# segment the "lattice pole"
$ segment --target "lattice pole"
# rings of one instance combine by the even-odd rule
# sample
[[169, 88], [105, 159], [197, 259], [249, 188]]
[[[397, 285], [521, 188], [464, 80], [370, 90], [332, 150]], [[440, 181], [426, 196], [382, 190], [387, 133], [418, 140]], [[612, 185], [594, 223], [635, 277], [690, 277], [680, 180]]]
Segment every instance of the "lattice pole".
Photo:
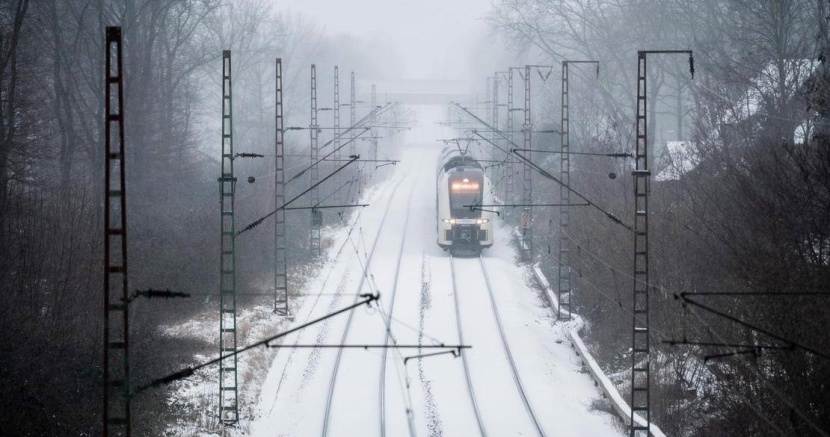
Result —
[[[371, 140], [371, 160], [378, 160], [378, 146], [376, 125], [377, 123], [377, 119], [376, 115], [372, 115], [371, 121], [371, 125], [373, 130]], [[376, 93], [376, 88], [375, 84], [371, 84], [371, 111], [374, 112], [377, 106]]]
[[[646, 79], [647, 63], [646, 53], [638, 51], [638, 81], [636, 121], [637, 125], [636, 138], [636, 167], [634, 171], [635, 211], [634, 266], [632, 357], [631, 427], [631, 437], [641, 436], [640, 430], [648, 434], [650, 419], [650, 376], [649, 303], [648, 286], [649, 282], [648, 243], [648, 187], [650, 176], [648, 168]], [[634, 422], [634, 414], [640, 414], [646, 421], [645, 427]]]
[[356, 99], [355, 76], [353, 70], [350, 75], [350, 124], [351, 132], [350, 139], [352, 139], [350, 146], [350, 156], [354, 156], [357, 155], [357, 146], [356, 141], [353, 140], [355, 133], [354, 127], [356, 122]]
[[[636, 154], [636, 165], [633, 171], [635, 198], [634, 252], [633, 316], [631, 400], [630, 433], [631, 437], [648, 436], [651, 421], [650, 410], [650, 342], [649, 311], [649, 235], [648, 224], [649, 210], [648, 206], [650, 177], [647, 134], [647, 54], [688, 54], [691, 74], [694, 75], [692, 52], [688, 50], [664, 50], [662, 51], [638, 51], [638, 62]], [[636, 414], [645, 420], [645, 424], [638, 424], [633, 420]]]
[[[485, 120], [489, 123], [492, 119], [492, 102], [491, 98], [492, 94], [492, 78], [487, 76], [486, 81], [486, 91], [484, 99], [485, 107]], [[489, 138], [489, 141], [493, 141], [495, 134], [494, 132], [487, 132], [485, 137]], [[487, 156], [482, 156], [482, 159], [490, 159], [490, 153], [488, 153]], [[492, 180], [492, 171], [488, 171], [489, 175], [488, 177]]]
[[[318, 146], [318, 140], [319, 128], [317, 120], [317, 91], [316, 64], [311, 64], [311, 123], [309, 128], [310, 134], [310, 155], [311, 167], [309, 171], [310, 181], [310, 186], [314, 186], [319, 180], [319, 170], [317, 165], [313, 165], [317, 162], [319, 153]], [[311, 219], [310, 246], [313, 256], [320, 255], [321, 247], [322, 212], [317, 209], [311, 209]], [[310, 192], [310, 204], [314, 207], [319, 206], [319, 190], [315, 187]]]
[[[492, 87], [492, 114], [491, 122], [494, 129], [499, 130], [498, 102], [499, 82], [498, 73], [495, 73], [493, 78]], [[496, 148], [490, 148], [490, 159], [495, 162], [497, 155]], [[497, 172], [497, 167], [493, 165], [491, 172], [491, 180], [495, 180]], [[493, 133], [493, 141], [495, 142], [498, 137], [497, 133]]]
[[[571, 320], [571, 292], [569, 246], [567, 237], [570, 219], [570, 211], [568, 206], [560, 206], [558, 278], [558, 300], [559, 304], [557, 318]], [[570, 172], [569, 137], [569, 102], [568, 61], [562, 61], [561, 103], [561, 125], [560, 129], [561, 143], [560, 176], [561, 183], [560, 188], [560, 204], [567, 205], [570, 201], [570, 191], [565, 187], [570, 185], [569, 176]]]
[[106, 27], [105, 128], [105, 213], [104, 236], [104, 352], [103, 365], [104, 371], [103, 420], [104, 436], [130, 436], [131, 410], [130, 406], [129, 351], [129, 329], [126, 203], [123, 100], [122, 39], [120, 27]]
[[[275, 208], [285, 204], [285, 159], [284, 134], [282, 58], [276, 58], [276, 87], [275, 110]], [[275, 289], [274, 312], [279, 315], [289, 315], [287, 268], [287, 249], [285, 210], [280, 208], [275, 214]]]
[[492, 119], [492, 126], [497, 130], [499, 130], [499, 113], [498, 109], [499, 93], [499, 81], [498, 74], [497, 72], [493, 78], [492, 100], [493, 104]]
[[[334, 159], [338, 166], [341, 156], [341, 152], [338, 150], [341, 144], [340, 133], [340, 109], [339, 86], [339, 70], [338, 66], [334, 66], [334, 105], [333, 109], [334, 115], [334, 136], [333, 145], [335, 150]], [[343, 182], [342, 173], [338, 173], [334, 175], [335, 186], [334, 201], [336, 205], [342, 205], [341, 187]]]
[[[532, 263], [533, 253], [533, 242], [532, 209], [532, 190], [531, 179], [532, 173], [529, 165], [525, 163], [522, 170], [523, 182], [523, 202], [524, 206], [520, 223], [522, 227], [523, 243], [521, 249], [521, 257], [522, 261]], [[527, 159], [532, 162], [531, 141], [531, 131], [532, 127], [531, 114], [531, 99], [530, 76], [531, 66], [525, 66], [524, 83], [525, 99], [523, 132], [524, 130], [524, 147], [527, 151]]]
[[[355, 76], [354, 71], [350, 71], [350, 125], [349, 123], [350, 130], [350, 141], [349, 156], [357, 156], [357, 143], [355, 140], [355, 132], [354, 128], [356, 121], [356, 97]], [[362, 185], [361, 177], [362, 173], [359, 169], [357, 173], [357, 178], [354, 182], [355, 189], [355, 193], [359, 196]]]
[[236, 272], [235, 249], [235, 188], [236, 180], [233, 167], [232, 115], [231, 66], [231, 50], [223, 50], [222, 94], [222, 163], [221, 176], [218, 180], [220, 185], [221, 240], [220, 285], [220, 357], [227, 357], [220, 363], [219, 374], [219, 402], [220, 406], [219, 417], [221, 422], [228, 425], [238, 423], [238, 389], [236, 349], [237, 345], [236, 316]]
[[[513, 68], [508, 68], [508, 80], [507, 103], [507, 130], [511, 142], [514, 142], [513, 105]], [[505, 203], [509, 204], [512, 202], [515, 167], [512, 162], [513, 161], [512, 157], [508, 156], [508, 161], [505, 166], [507, 173], [505, 183]], [[511, 208], [505, 210], [506, 213], [512, 210]]]
[[558, 272], [558, 299], [559, 303], [558, 314], [558, 319], [570, 320], [573, 300], [573, 292], [571, 280], [570, 245], [568, 234], [570, 222], [570, 190], [565, 187], [570, 185], [569, 115], [569, 64], [598, 64], [598, 61], [562, 61], [562, 81], [561, 126], [560, 130], [561, 142], [560, 175], [560, 204], [565, 205], [560, 207], [559, 249]]

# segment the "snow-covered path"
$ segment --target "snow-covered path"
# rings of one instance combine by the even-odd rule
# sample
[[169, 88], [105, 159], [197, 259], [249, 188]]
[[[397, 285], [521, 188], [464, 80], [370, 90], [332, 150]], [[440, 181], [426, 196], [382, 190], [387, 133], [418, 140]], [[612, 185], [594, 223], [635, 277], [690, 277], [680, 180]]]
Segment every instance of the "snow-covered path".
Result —
[[[324, 267], [303, 293], [308, 296], [297, 311], [296, 325], [354, 302], [360, 293], [380, 292], [379, 308], [359, 308], [285, 338], [282, 344], [384, 344], [388, 340], [399, 345], [459, 344], [455, 302], [458, 297], [464, 343], [473, 347], [465, 352], [484, 433], [491, 436], [540, 434], [519, 393], [499, 334], [479, 259], [454, 259], [458, 294], [454, 296], [450, 257], [435, 244], [434, 163], [442, 146], [433, 140], [453, 134], [433, 125], [443, 108], [418, 108], [423, 129], [410, 134], [394, 176], [364, 195], [368, 204], [347, 228], [336, 233]], [[464, 436], [481, 434], [461, 359], [448, 354], [405, 361], [405, 357], [439, 351], [434, 349], [341, 349], [284, 348], [276, 355], [264, 384], [251, 432], [252, 436], [305, 435], [360, 436], [379, 435]], [[545, 436], [622, 436], [613, 416], [590, 408], [600, 395], [576, 357], [535, 291], [529, 287], [524, 268], [516, 265], [508, 228], [498, 225], [495, 246], [482, 255], [509, 347], [527, 398]]]

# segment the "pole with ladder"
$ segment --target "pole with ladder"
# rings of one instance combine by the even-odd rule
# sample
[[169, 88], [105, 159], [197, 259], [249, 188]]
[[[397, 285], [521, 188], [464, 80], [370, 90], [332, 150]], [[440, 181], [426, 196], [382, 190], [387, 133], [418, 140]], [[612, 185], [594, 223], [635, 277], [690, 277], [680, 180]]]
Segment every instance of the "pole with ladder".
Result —
[[[661, 51], [638, 51], [638, 74], [636, 124], [636, 166], [633, 172], [635, 197], [633, 311], [632, 356], [630, 437], [648, 437], [650, 428], [650, 363], [649, 290], [649, 235], [648, 222], [649, 210], [648, 206], [650, 177], [647, 136], [648, 132], [647, 115], [647, 54], [688, 54], [692, 79], [694, 74], [692, 52], [688, 50], [666, 50]], [[644, 423], [635, 423], [635, 415], [644, 418]]]
[[[492, 103], [492, 116], [491, 121], [492, 125], [495, 130], [499, 129], [498, 122], [499, 124], [498, 109], [498, 102], [499, 82], [498, 73], [495, 73], [493, 78], [492, 87], [492, 95], [491, 99]], [[491, 161], [495, 161], [497, 156], [495, 148], [491, 148], [490, 159]], [[492, 166], [491, 175], [491, 181], [496, 179], [497, 172], [497, 168]], [[494, 131], [492, 138], [495, 143], [497, 135]]]
[[[376, 115], [372, 115], [371, 124], [373, 131], [371, 138], [371, 160], [376, 161], [378, 158], [378, 152], [377, 131], [376, 127], [377, 121]], [[371, 84], [371, 111], [374, 112], [377, 106], [376, 93], [376, 88], [375, 84]]]
[[[316, 64], [311, 64], [311, 123], [309, 127], [310, 135], [310, 158], [311, 166], [309, 170], [310, 180], [310, 186], [314, 187], [319, 180], [319, 169], [315, 164], [318, 160], [318, 138], [319, 128], [317, 120], [317, 91]], [[311, 208], [311, 215], [310, 248], [313, 256], [319, 256], [321, 249], [321, 240], [322, 212], [318, 209]], [[311, 189], [310, 194], [310, 203], [312, 207], [319, 206], [319, 192], [317, 187]]]
[[125, 163], [123, 100], [122, 39], [120, 27], [106, 27], [105, 125], [105, 203], [104, 248], [104, 375], [103, 414], [104, 436], [130, 436], [131, 410], [130, 406], [129, 351], [129, 325], [127, 257]]
[[354, 140], [354, 136], [355, 132], [354, 128], [356, 121], [356, 100], [355, 75], [353, 71], [350, 74], [350, 128], [351, 130], [350, 141], [351, 139], [349, 156], [353, 156], [357, 155], [357, 146]]
[[[507, 130], [511, 143], [514, 142], [513, 109], [513, 68], [508, 68], [507, 107]], [[513, 161], [512, 157], [508, 156], [506, 165], [505, 196], [505, 203], [508, 204], [512, 203], [515, 167], [512, 162]], [[505, 212], [510, 211], [508, 208]]]
[[[357, 156], [357, 143], [355, 139], [356, 107], [356, 95], [355, 76], [354, 71], [350, 71], [350, 130], [350, 141], [349, 156]], [[356, 178], [354, 182], [355, 186], [355, 196], [359, 196], [362, 183], [360, 179], [362, 173], [360, 169], [358, 169]]]
[[[526, 162], [522, 170], [523, 189], [523, 204], [528, 205], [523, 208], [520, 223], [522, 230], [521, 260], [532, 264], [533, 250], [532, 206], [531, 208], [532, 201], [531, 168]], [[525, 66], [524, 83], [525, 98], [524, 109], [524, 122], [523, 126], [524, 136], [524, 149], [528, 150], [527, 155], [527, 159], [532, 161], [531, 142], [531, 131], [532, 127], [531, 116], [531, 99], [530, 76], [531, 66]]]
[[[334, 153], [334, 158], [335, 162], [339, 162], [341, 158], [341, 153], [339, 150], [341, 144], [340, 133], [340, 109], [339, 86], [339, 66], [334, 66], [334, 104], [333, 108], [334, 118], [334, 137], [333, 141]], [[334, 201], [336, 205], [342, 205], [341, 187], [343, 182], [342, 173], [336, 173], [334, 179], [335, 190], [334, 195]]]
[[237, 344], [236, 317], [236, 271], [235, 248], [235, 188], [236, 180], [233, 167], [233, 150], [232, 131], [231, 50], [223, 50], [222, 92], [222, 164], [220, 184], [221, 235], [220, 290], [220, 357], [228, 357], [221, 361], [219, 371], [219, 399], [220, 409], [219, 416], [222, 423], [229, 425], [238, 423], [238, 389], [236, 348]]
[[[643, 431], [648, 436], [650, 420], [650, 374], [648, 292], [649, 281], [648, 244], [648, 185], [650, 178], [648, 167], [646, 100], [646, 52], [638, 52], [638, 73], [636, 127], [636, 167], [634, 171], [635, 213], [633, 316], [631, 416], [631, 437], [641, 436]], [[635, 413], [641, 415], [646, 421], [645, 425], [638, 425], [634, 420]]]
[[[570, 209], [566, 206], [561, 206], [560, 211], [558, 278], [558, 293], [557, 297], [559, 302], [557, 318], [571, 320], [571, 293], [569, 246], [567, 238], [570, 219]], [[568, 62], [563, 60], [562, 65], [561, 102], [561, 125], [560, 129], [561, 143], [560, 176], [560, 203], [564, 205], [570, 203], [570, 191], [566, 187], [570, 186], [569, 177], [570, 170], [569, 151], [569, 101]]]
[[560, 203], [564, 206], [560, 206], [558, 277], [557, 297], [559, 302], [558, 315], [558, 320], [570, 320], [573, 300], [573, 292], [571, 280], [570, 247], [568, 234], [570, 222], [570, 190], [565, 187], [570, 187], [570, 177], [569, 112], [569, 64], [597, 64], [597, 75], [599, 61], [566, 61], [562, 61], [561, 106], [561, 126], [560, 130], [561, 142], [560, 175]]
[[222, 91], [222, 168], [220, 179], [221, 237], [220, 288], [220, 356], [229, 357], [221, 362], [219, 371], [220, 389], [220, 421], [225, 424], [233, 424], [238, 421], [237, 386], [237, 360], [235, 355], [237, 338], [236, 325], [236, 283], [235, 240], [235, 179], [233, 166], [231, 66], [231, 52], [225, 49], [223, 56]]
[[[275, 135], [275, 208], [285, 204], [285, 158], [284, 135], [282, 58], [276, 58]], [[285, 209], [278, 209], [275, 215], [275, 290], [274, 311], [277, 315], [288, 316], [289, 312], [288, 293], [286, 239], [286, 230]]]
[[[492, 94], [492, 77], [486, 77], [486, 92], [484, 97], [485, 109], [485, 116], [484, 118], [488, 123], [492, 121], [492, 102], [491, 98]], [[491, 142], [494, 138], [495, 134], [494, 132], [488, 132], [487, 136]], [[482, 159], [486, 159], [490, 160], [490, 154], [487, 156], [482, 156]], [[492, 180], [492, 171], [490, 174]]]

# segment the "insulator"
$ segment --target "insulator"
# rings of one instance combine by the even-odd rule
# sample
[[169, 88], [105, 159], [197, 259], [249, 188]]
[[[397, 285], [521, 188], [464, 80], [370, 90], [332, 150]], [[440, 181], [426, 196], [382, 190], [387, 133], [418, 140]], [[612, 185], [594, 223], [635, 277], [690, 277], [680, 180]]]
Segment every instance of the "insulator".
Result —
[[689, 59], [689, 63], [691, 78], [694, 79], [694, 71], [695, 73], [694, 66], [694, 59], [692, 54], [690, 52]]

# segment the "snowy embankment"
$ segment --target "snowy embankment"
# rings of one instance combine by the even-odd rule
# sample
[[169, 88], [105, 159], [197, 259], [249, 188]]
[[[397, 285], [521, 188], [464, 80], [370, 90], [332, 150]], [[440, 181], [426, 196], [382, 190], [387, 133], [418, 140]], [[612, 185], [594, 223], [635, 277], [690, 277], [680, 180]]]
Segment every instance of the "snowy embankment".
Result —
[[[584, 325], [581, 317], [572, 313], [572, 319], [565, 328], [577, 355], [582, 357], [586, 366], [595, 382], [601, 389], [604, 394], [611, 402], [615, 410], [626, 424], [630, 425], [631, 410], [629, 405], [603, 371], [591, 354], [579, 335]], [[533, 265], [533, 272], [534, 276], [542, 288], [554, 308], [558, 312], [559, 303], [555, 293], [551, 288], [549, 282], [542, 272], [538, 265]], [[652, 437], [666, 437], [658, 426], [652, 423], [649, 430]], [[646, 420], [639, 415], [635, 415], [634, 419], [638, 424], [645, 425]], [[517, 240], [521, 241], [519, 232], [514, 230]]]

